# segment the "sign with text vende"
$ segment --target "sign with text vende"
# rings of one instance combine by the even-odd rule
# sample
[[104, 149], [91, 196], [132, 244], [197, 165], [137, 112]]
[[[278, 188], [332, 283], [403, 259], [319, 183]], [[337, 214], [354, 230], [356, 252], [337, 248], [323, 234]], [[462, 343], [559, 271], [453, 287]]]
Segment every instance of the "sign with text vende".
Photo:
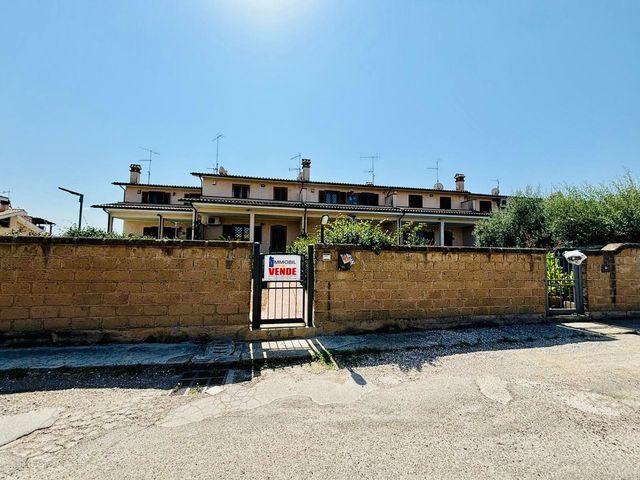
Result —
[[301, 256], [299, 255], [273, 254], [275, 255], [265, 255], [264, 260], [264, 268], [263, 281], [299, 281], [301, 278]]

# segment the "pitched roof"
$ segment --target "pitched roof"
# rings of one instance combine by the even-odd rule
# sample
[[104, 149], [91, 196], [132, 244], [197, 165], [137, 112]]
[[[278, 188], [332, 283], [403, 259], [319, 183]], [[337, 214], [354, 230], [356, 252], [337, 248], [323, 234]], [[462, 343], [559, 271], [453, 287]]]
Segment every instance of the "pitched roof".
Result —
[[196, 190], [200, 191], [202, 187], [198, 186], [171, 185], [165, 184], [142, 184], [138, 183], [122, 182], [114, 181], [111, 185], [126, 186], [131, 186], [143, 188], [155, 187], [162, 188], [168, 188], [183, 189]]
[[205, 172], [191, 172], [191, 175], [202, 177], [210, 177], [226, 179], [234, 179], [276, 182], [299, 184], [303, 183], [311, 185], [333, 185], [343, 187], [350, 187], [368, 189], [382, 189], [391, 190], [414, 191], [421, 191], [435, 193], [441, 193], [470, 195], [480, 197], [503, 198], [508, 198], [504, 195], [497, 195], [477, 193], [473, 193], [468, 191], [448, 190], [439, 190], [420, 187], [389, 186], [374, 184], [376, 185], [357, 183], [350, 183], [323, 181], [309, 181], [303, 182], [296, 179], [288, 179], [268, 177], [262, 177], [238, 175], [223, 175]]
[[117, 202], [113, 203], [92, 205], [91, 208], [112, 208], [116, 209], [139, 210], [161, 210], [184, 211], [191, 211], [193, 208], [189, 205], [161, 204], [149, 204], [126, 202]]

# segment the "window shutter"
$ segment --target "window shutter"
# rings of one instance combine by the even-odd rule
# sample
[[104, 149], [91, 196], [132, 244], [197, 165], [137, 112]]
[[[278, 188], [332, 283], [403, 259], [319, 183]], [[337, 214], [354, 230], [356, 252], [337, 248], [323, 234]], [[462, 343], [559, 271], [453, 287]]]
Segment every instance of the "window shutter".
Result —
[[142, 203], [148, 203], [148, 192], [143, 192], [142, 195]]
[[319, 203], [326, 203], [326, 191], [321, 191], [323, 190], [319, 191]]
[[346, 192], [339, 192], [338, 199], [338, 203], [342, 204], [346, 204], [348, 202], [346, 201], [347, 197]]

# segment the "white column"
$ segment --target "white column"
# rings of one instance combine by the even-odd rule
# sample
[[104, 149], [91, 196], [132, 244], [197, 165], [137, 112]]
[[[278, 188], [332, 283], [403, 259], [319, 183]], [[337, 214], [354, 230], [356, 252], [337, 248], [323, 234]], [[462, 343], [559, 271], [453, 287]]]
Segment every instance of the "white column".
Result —
[[107, 228], [107, 232], [110, 233], [113, 231], [113, 218], [111, 214], [112, 213], [107, 213], [108, 217]]
[[439, 233], [440, 239], [440, 246], [444, 246], [445, 242], [445, 223], [444, 221], [440, 221], [440, 229]]
[[158, 239], [162, 239], [163, 237], [163, 233], [164, 221], [163, 216], [159, 214], [159, 216], [158, 214], [159, 220]]
[[250, 212], [249, 217], [249, 228], [250, 226], [249, 238], [250, 242], [254, 242], [255, 230], [255, 214]]
[[193, 240], [195, 239], [196, 221], [196, 211], [194, 207], [192, 214], [192, 225], [191, 240]]

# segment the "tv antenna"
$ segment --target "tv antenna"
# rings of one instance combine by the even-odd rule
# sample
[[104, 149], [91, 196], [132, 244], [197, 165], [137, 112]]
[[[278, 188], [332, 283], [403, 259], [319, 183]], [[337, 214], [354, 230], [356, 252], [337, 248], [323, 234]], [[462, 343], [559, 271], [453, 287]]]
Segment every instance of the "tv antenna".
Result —
[[151, 165], [152, 161], [152, 156], [155, 155], [159, 155], [159, 152], [157, 152], [149, 148], [141, 147], [139, 147], [139, 148], [148, 152], [149, 154], [149, 158], [140, 160], [140, 161], [149, 163], [148, 172], [148, 184], [150, 184]]
[[216, 159], [215, 168], [211, 170], [213, 170], [215, 174], [219, 174], [219, 139], [225, 136], [223, 134], [219, 134], [211, 141], [216, 143]]
[[297, 159], [297, 163], [295, 168], [290, 168], [287, 170], [297, 172], [298, 176], [300, 175], [301, 171], [301, 153], [297, 153], [299, 154], [293, 156], [288, 160], [290, 161], [296, 159]]
[[436, 183], [440, 183], [439, 180], [439, 174], [440, 166], [439, 168], [440, 163], [440, 159], [438, 158], [436, 161], [436, 166], [434, 167], [427, 167], [427, 170], [435, 170], [436, 172]]
[[500, 182], [498, 178], [494, 179], [490, 179], [488, 180], [496, 182], [496, 188], [495, 186], [492, 190], [492, 194], [499, 194], [500, 190]]
[[7, 197], [10, 197], [11, 193], [11, 190], [6, 190], [4, 191], [0, 191], [0, 194], [5, 195], [5, 193]]
[[367, 170], [363, 173], [367, 173], [371, 175], [371, 184], [375, 184], [375, 161], [379, 160], [379, 154], [375, 154], [377, 155], [360, 156], [361, 159], [367, 159], [371, 160], [371, 170]]

